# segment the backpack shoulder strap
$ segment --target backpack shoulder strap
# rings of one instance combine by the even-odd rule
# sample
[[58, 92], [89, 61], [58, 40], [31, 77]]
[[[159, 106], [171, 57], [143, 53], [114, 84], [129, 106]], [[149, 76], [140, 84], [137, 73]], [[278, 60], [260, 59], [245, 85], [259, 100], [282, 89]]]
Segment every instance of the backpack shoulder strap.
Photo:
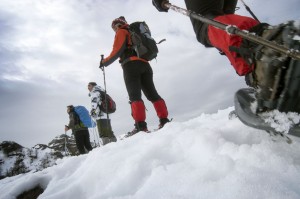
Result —
[[105, 98], [105, 92], [101, 90], [98, 92], [100, 92], [100, 96], [103, 101], [103, 98]]
[[119, 27], [122, 29], [127, 30], [129, 34], [128, 33], [127, 42], [128, 45], [132, 45], [131, 42], [130, 36], [131, 32], [131, 28], [129, 24], [128, 26], [123, 27]]
[[79, 124], [80, 124], [80, 120], [79, 116], [76, 112], [75, 110], [73, 113], [74, 124], [75, 126]]

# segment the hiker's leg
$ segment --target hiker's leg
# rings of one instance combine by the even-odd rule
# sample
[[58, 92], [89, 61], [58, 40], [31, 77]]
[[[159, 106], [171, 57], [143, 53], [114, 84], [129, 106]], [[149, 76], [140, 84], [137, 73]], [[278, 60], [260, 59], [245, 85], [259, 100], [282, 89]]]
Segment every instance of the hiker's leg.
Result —
[[84, 139], [82, 135], [83, 135], [82, 132], [83, 131], [76, 131], [74, 134], [76, 145], [78, 150], [80, 154], [85, 154], [84, 143]]
[[123, 66], [123, 70], [124, 80], [131, 104], [132, 116], [134, 118], [135, 122], [140, 122], [145, 121], [146, 117], [145, 107], [141, 97], [142, 93], [141, 94], [142, 91], [141, 74], [143, 70], [143, 65], [141, 65], [145, 62], [137, 61], [132, 61], [130, 62], [129, 62]]
[[[224, 14], [223, 12], [224, 0], [185, 0], [186, 8], [205, 17], [212, 19], [216, 16], [222, 15]], [[197, 40], [206, 47], [212, 47], [212, 46], [209, 41], [207, 33], [207, 29], [208, 25], [205, 23], [191, 17], [190, 18]]]
[[88, 129], [86, 129], [84, 133], [84, 145], [86, 149], [86, 150], [91, 151], [93, 149], [90, 142], [90, 137]]
[[238, 0], [225, 0], [224, 3], [223, 10], [224, 14], [234, 14], [235, 12], [236, 7], [237, 3]]
[[[217, 28], [209, 24], [208, 29], [208, 34], [210, 42], [213, 46], [225, 53], [229, 60], [231, 64], [239, 75], [244, 75], [252, 71], [252, 67], [247, 64], [246, 61], [235, 52], [229, 50], [229, 47], [232, 46], [238, 47], [240, 46], [242, 42], [242, 38], [240, 36], [232, 35], [229, 34], [225, 31]], [[255, 20], [251, 18], [243, 16], [231, 14], [227, 15], [219, 16], [213, 19], [222, 23], [233, 25], [237, 26], [239, 29], [244, 30], [248, 30], [258, 24], [259, 23]]]

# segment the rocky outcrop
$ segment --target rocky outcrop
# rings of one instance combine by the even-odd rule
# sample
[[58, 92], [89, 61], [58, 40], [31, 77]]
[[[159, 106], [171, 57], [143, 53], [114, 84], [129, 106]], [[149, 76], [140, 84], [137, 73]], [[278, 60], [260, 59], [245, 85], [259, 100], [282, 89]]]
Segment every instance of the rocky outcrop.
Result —
[[43, 144], [38, 144], [31, 148], [26, 148], [15, 142], [11, 141], [5, 141], [0, 144], [0, 179], [10, 176], [12, 176], [31, 171], [38, 171], [51, 166], [55, 165], [56, 160], [65, 156], [73, 156], [79, 154], [77, 150], [76, 145], [74, 138], [63, 134], [56, 137], [47, 145]]

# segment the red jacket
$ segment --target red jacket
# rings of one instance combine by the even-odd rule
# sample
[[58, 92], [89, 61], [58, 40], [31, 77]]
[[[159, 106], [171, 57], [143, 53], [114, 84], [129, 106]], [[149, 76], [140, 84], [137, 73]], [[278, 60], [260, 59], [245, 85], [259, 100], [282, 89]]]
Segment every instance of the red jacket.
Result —
[[103, 62], [102, 62], [104, 66], [107, 66], [111, 64], [118, 58], [120, 58], [120, 62], [122, 66], [124, 63], [124, 61], [128, 62], [129, 61], [140, 60], [146, 62], [148, 62], [147, 61], [136, 56], [131, 56], [127, 58], [129, 59], [123, 60], [122, 61], [120, 57], [121, 57], [126, 49], [130, 47], [131, 42], [130, 35], [129, 31], [127, 30], [128, 24], [124, 24], [126, 25], [121, 26], [116, 33], [114, 41], [113, 48], [109, 56], [105, 58], [104, 58]]

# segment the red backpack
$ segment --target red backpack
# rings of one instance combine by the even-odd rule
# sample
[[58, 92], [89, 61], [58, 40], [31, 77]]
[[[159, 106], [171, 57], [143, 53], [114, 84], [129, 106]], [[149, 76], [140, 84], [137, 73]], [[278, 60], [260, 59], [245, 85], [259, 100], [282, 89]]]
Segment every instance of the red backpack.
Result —
[[[114, 100], [106, 93], [104, 91], [100, 91], [101, 97], [101, 102], [99, 106], [100, 106], [100, 110], [105, 113], [110, 114], [115, 112], [116, 110], [116, 104]], [[107, 104], [106, 106], [106, 102], [107, 100]]]

